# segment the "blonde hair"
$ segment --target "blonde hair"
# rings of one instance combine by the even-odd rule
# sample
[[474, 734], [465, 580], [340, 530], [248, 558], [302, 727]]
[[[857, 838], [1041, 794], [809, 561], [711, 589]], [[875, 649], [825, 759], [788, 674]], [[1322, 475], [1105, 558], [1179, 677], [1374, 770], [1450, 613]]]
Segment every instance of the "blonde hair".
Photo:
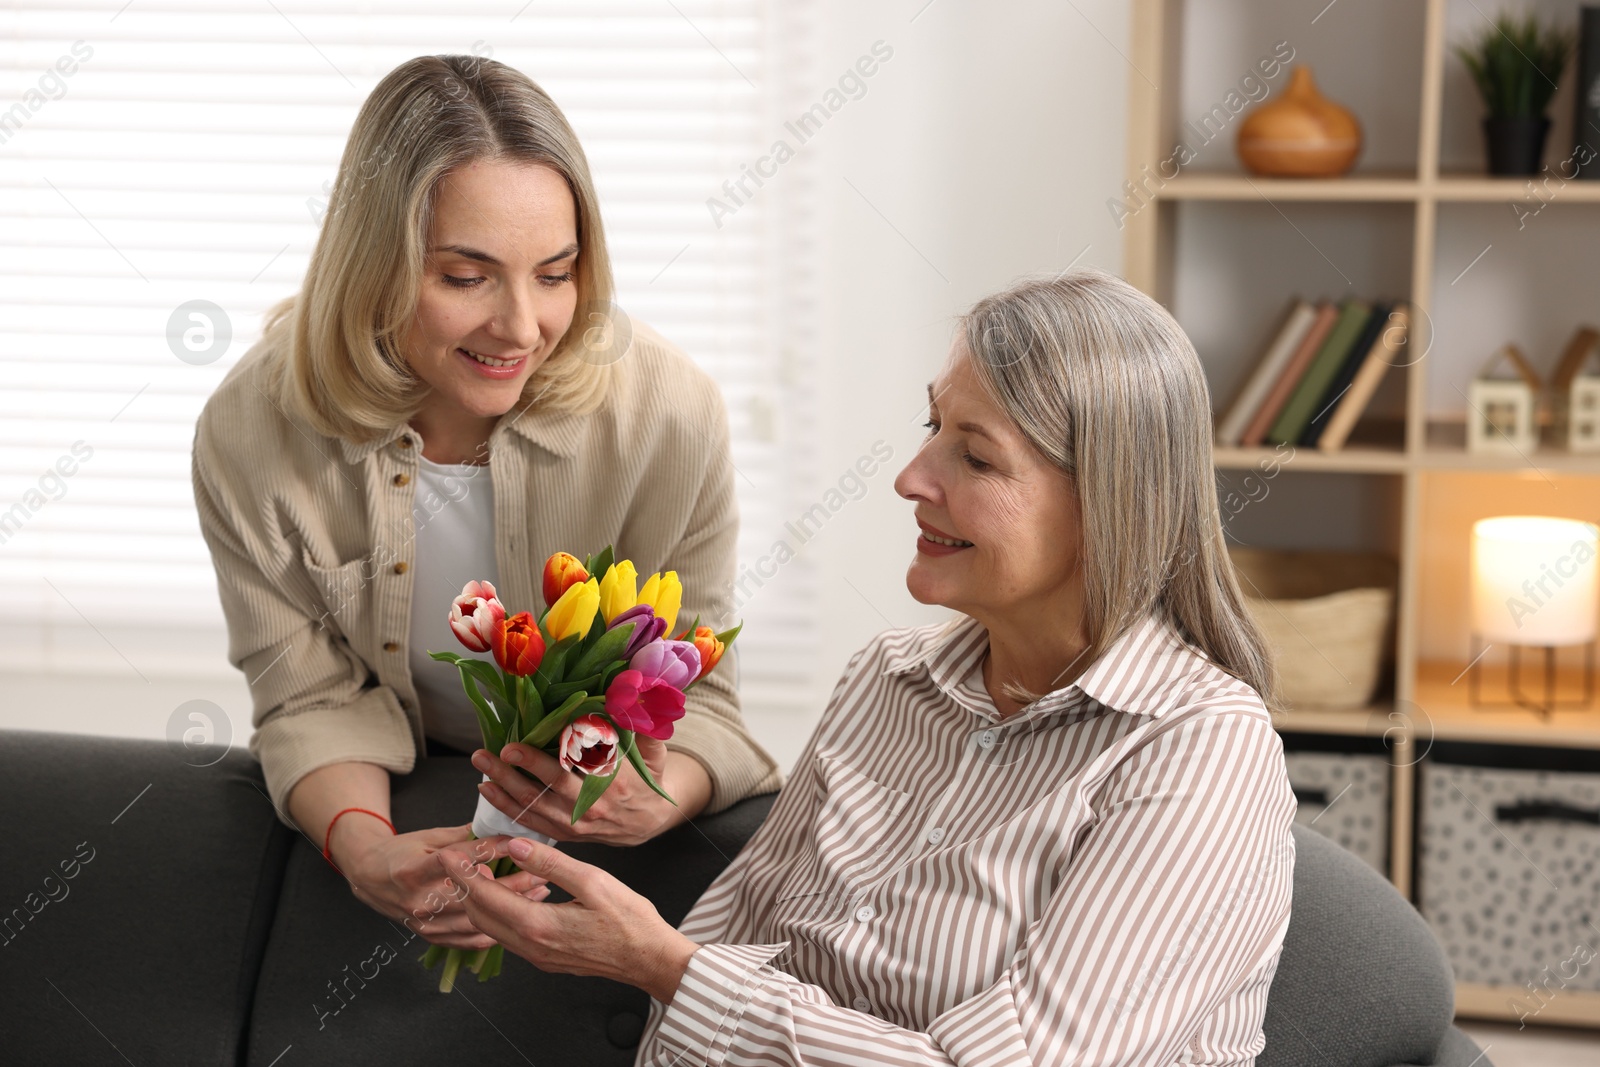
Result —
[[1266, 641], [1249, 615], [1225, 543], [1213, 474], [1209, 393], [1198, 356], [1186, 335], [1165, 308], [1124, 281], [1097, 269], [1078, 269], [1055, 277], [1027, 279], [979, 301], [960, 321], [958, 330], [979, 381], [1039, 453], [1073, 480], [1081, 512], [1085, 629], [1090, 645], [1076, 662], [1091, 665], [1145, 612], [1154, 609], [1220, 668], [1254, 688], [1270, 709], [1278, 709], [1275, 672]]
[[[480, 159], [548, 165], [564, 177], [575, 201], [578, 243], [575, 324], [609, 320], [614, 286], [597, 199], [581, 144], [559, 108], [529, 77], [504, 64], [475, 56], [443, 55], [409, 59], [383, 78], [362, 105], [342, 156], [323, 224], [299, 293], [268, 310], [263, 332], [275, 341], [279, 400], [323, 434], [358, 442], [381, 436], [411, 418], [429, 389], [411, 373], [399, 345], [416, 310], [438, 189], [450, 171]], [[584, 412], [599, 405], [611, 376], [608, 361], [584, 346], [585, 328], [569, 328], [547, 359], [529, 378], [521, 405]]]

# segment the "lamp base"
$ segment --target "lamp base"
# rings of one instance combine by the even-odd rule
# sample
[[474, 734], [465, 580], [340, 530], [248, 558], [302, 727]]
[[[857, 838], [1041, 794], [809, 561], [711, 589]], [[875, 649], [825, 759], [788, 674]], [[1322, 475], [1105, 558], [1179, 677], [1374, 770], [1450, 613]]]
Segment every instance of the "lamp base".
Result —
[[[1514, 706], [1534, 711], [1548, 719], [1557, 708], [1588, 708], [1593, 702], [1595, 683], [1595, 641], [1584, 644], [1583, 696], [1576, 700], [1557, 700], [1555, 653], [1557, 646], [1532, 646], [1510, 645], [1510, 662], [1508, 682], [1509, 702], [1489, 702], [1481, 699], [1479, 662], [1487, 648], [1480, 648], [1480, 638], [1475, 632], [1472, 636], [1473, 657], [1469, 669], [1469, 705], [1486, 709]], [[1520, 684], [1521, 650], [1525, 647], [1543, 649], [1543, 683], [1540, 698], [1536, 701], [1522, 693]]]

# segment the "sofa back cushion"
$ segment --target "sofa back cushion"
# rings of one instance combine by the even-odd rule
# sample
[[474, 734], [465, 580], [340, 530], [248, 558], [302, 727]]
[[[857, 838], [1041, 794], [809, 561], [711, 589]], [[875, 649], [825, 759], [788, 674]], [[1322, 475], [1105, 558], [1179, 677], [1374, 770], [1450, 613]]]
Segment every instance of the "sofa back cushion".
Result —
[[244, 751], [62, 734], [7, 731], [0, 735], [0, 817], [7, 829], [6, 854], [0, 872], [0, 1060], [7, 1063], [115, 1063], [216, 1065], [237, 1062], [292, 835], [275, 816], [256, 764]]

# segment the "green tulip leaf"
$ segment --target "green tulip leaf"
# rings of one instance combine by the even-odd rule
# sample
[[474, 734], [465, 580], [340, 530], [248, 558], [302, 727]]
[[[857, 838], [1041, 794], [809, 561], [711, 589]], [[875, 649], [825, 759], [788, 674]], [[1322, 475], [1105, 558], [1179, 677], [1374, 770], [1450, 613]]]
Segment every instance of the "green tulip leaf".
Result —
[[581, 678], [596, 674], [605, 664], [620, 658], [634, 631], [637, 623], [629, 622], [621, 626], [605, 631], [580, 657], [568, 673]]
[[676, 801], [656, 782], [638, 749], [633, 731], [619, 730], [619, 743], [623, 745], [626, 756], [635, 769], [650, 788], [676, 807]]
[[[549, 686], [560, 681], [563, 674], [562, 669], [569, 652], [580, 640], [579, 636], [573, 635], [549, 645], [538, 669], [533, 677], [535, 687], [539, 695], [543, 698]], [[546, 698], [545, 705], [550, 702]]]
[[597, 673], [577, 680], [553, 684], [547, 688], [544, 698], [546, 705], [559, 705], [576, 692], [593, 693], [597, 691], [603, 678]]
[[469, 674], [476, 680], [484, 692], [491, 697], [499, 697], [502, 704], [507, 706], [509, 710], [514, 710], [514, 700], [505, 685], [505, 679], [501, 671], [495, 666], [487, 662], [472, 658], [460, 657], [455, 665], [463, 672], [464, 677]]
[[611, 784], [620, 768], [620, 763], [607, 775], [586, 775], [572, 813], [571, 822], [574, 826], [579, 820], [600, 797]]
[[477, 714], [485, 747], [490, 751], [497, 754], [504, 746], [506, 737], [505, 730], [494, 707], [480, 692], [473, 675], [463, 671], [462, 681], [465, 692], [473, 704]]
[[587, 697], [582, 693], [575, 693], [554, 710], [544, 716], [522, 739], [523, 743], [542, 750], [556, 739], [562, 730], [573, 718], [604, 708], [604, 699], [597, 697]]
[[532, 676], [517, 677], [518, 714], [516, 726], [511, 732], [513, 736], [518, 736], [543, 718], [545, 704], [537, 690]]
[[592, 579], [601, 581], [614, 562], [613, 546], [608, 545], [600, 552], [588, 558], [585, 563], [585, 569]]

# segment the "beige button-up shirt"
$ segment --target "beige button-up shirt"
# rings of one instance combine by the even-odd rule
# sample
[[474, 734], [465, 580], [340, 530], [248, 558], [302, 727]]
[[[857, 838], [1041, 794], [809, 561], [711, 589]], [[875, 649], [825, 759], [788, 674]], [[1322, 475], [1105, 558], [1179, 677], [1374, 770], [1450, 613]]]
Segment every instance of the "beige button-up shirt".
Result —
[[[286, 822], [286, 797], [302, 776], [323, 765], [358, 760], [406, 774], [426, 745], [407, 655], [418, 435], [406, 426], [360, 446], [324, 436], [288, 416], [271, 397], [265, 338], [230, 372], [199, 418], [193, 454], [193, 482], [202, 530], [211, 551], [229, 631], [230, 660], [246, 674], [253, 698], [255, 731], [249, 746], [260, 761], [272, 800]], [[731, 600], [738, 523], [726, 411], [715, 383], [687, 357], [639, 323], [603, 407], [588, 416], [527, 412], [501, 420], [489, 442], [500, 597], [509, 611], [540, 610], [542, 562], [558, 549], [584, 555], [611, 544], [643, 574], [674, 568], [685, 586], [680, 619], [724, 627]], [[713, 784], [708, 813], [781, 785], [780, 769], [744, 728], [735, 687], [736, 661], [731, 658], [692, 691], [669, 746], [702, 762]]]
[[700, 944], [668, 1009], [654, 1002], [638, 1064], [787, 1065], [1250, 1064], [1263, 1047], [1262, 1020], [1289, 915], [1294, 852], [1291, 826], [1295, 806], [1276, 733], [1258, 693], [1185, 644], [1172, 626], [1153, 612], [1127, 631], [1078, 680], [1001, 719], [981, 680], [988, 633], [976, 622], [883, 634], [851, 660], [808, 747], [764, 825], [692, 909], [680, 929]]

